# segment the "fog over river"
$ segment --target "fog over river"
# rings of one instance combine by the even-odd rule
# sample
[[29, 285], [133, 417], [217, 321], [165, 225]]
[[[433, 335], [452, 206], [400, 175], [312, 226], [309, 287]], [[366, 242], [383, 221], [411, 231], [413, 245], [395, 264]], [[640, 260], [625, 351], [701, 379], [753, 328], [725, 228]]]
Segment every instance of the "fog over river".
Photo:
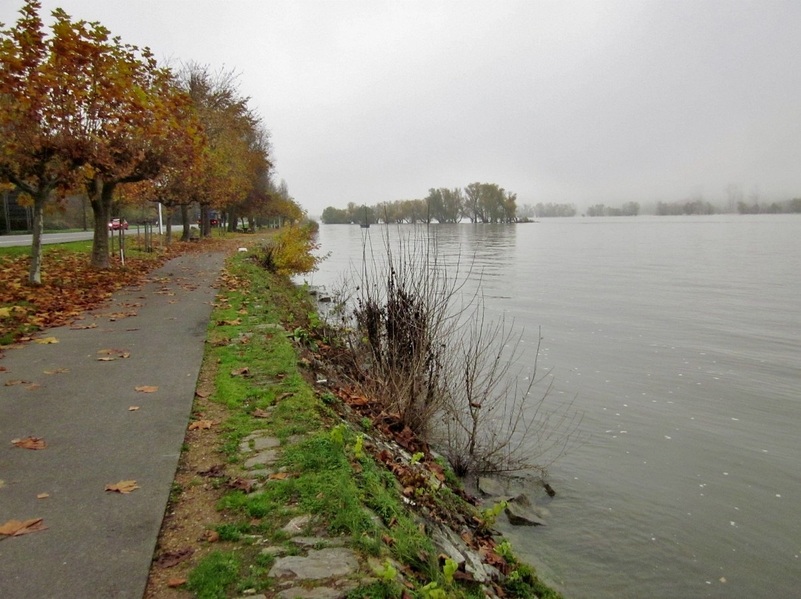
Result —
[[[547, 504], [548, 526], [533, 528], [502, 527], [516, 549], [570, 598], [801, 597], [801, 255], [801, 217], [793, 215], [720, 215], [700, 217], [657, 217], [545, 219], [538, 223], [513, 225], [430, 225], [442, 255], [475, 257], [474, 279], [479, 276], [490, 316], [504, 315], [523, 330], [525, 360], [532, 363], [541, 326], [540, 373], [550, 369], [553, 387], [549, 400], [554, 407], [569, 401], [582, 417], [583, 442], [550, 466], [550, 480], [558, 495]], [[320, 226], [321, 250], [331, 254], [309, 283], [335, 287], [352, 264], [360, 265], [363, 239], [379, 249], [387, 227], [328, 226]]]

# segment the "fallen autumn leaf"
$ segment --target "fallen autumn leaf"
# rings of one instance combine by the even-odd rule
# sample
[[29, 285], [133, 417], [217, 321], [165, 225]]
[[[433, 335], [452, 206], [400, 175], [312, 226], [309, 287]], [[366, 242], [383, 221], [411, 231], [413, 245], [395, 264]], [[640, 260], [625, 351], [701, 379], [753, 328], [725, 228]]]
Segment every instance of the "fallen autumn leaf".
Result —
[[9, 380], [4, 383], [4, 386], [11, 386], [22, 385], [31, 384], [31, 381], [21, 380]]
[[19, 439], [14, 439], [10, 442], [15, 446], [21, 448], [34, 450], [38, 450], [45, 449], [47, 446], [46, 442], [41, 438], [30, 436], [25, 438]]
[[23, 521], [10, 520], [0, 526], [0, 535], [11, 536], [18, 536], [44, 530], [47, 528], [43, 523], [43, 518], [35, 518]]
[[55, 337], [50, 337], [40, 338], [34, 339], [34, 342], [40, 344], [55, 344], [59, 343], [59, 340]]
[[140, 488], [137, 484], [135, 480], [127, 480], [112, 484], [106, 484], [104, 491], [117, 492], [123, 494], [127, 494], [132, 492], [134, 490]]
[[142, 385], [144, 386], [139, 386], [135, 387], [135, 390], [139, 392], [148, 393], [153, 393], [157, 391], [158, 390], [158, 386], [152, 386]]
[[51, 370], [45, 370], [44, 373], [48, 375], [61, 374], [69, 372], [69, 370], [70, 369], [61, 367]]
[[210, 429], [214, 423], [212, 420], [198, 420], [193, 422], [189, 425], [188, 430]]

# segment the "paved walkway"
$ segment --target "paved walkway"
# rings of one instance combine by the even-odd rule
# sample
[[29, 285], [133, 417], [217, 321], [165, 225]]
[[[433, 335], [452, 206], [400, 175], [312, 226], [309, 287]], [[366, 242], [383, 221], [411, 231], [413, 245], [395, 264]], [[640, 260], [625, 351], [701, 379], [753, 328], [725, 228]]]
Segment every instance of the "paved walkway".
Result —
[[[177, 257], [152, 274], [147, 284], [116, 293], [108, 304], [72, 325], [48, 330], [37, 337], [57, 339], [57, 344], [28, 343], [23, 348], [7, 350], [0, 369], [0, 526], [7, 521], [41, 518], [48, 529], [16, 537], [0, 536], [0, 595], [3, 599], [82, 598], [142, 598], [154, 549], [177, 465], [204, 350], [204, 340], [215, 292], [213, 285], [223, 265], [224, 255], [207, 253]], [[30, 436], [42, 438], [48, 446], [40, 450], [22, 449], [10, 441]], [[139, 488], [127, 494], [105, 491], [106, 485], [134, 479]], [[135, 387], [151, 387], [150, 392], [137, 391]]]

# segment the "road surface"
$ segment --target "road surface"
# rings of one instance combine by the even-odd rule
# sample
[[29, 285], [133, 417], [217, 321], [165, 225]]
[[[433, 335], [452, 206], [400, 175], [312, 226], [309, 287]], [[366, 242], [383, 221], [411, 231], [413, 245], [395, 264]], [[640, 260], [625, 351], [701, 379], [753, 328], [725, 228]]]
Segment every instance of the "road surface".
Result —
[[[86, 240], [91, 240], [93, 237], [93, 231], [85, 231], [83, 232], [55, 233], [45, 233], [43, 236], [43, 244], [49, 244]], [[24, 235], [0, 235], [0, 247], [25, 246], [30, 246], [32, 241], [32, 235], [26, 234]], [[137, 235], [137, 226], [133, 225], [126, 231], [126, 235]]]

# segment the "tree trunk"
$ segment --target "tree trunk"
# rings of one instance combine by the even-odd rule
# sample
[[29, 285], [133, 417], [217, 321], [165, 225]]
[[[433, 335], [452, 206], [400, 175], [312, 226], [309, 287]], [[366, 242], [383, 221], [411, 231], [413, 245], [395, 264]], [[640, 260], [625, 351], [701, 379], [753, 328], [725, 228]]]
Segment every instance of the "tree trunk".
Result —
[[89, 186], [89, 197], [94, 216], [94, 232], [91, 259], [91, 266], [95, 268], [104, 269], [110, 268], [109, 253], [109, 240], [108, 223], [110, 219], [112, 199], [116, 183], [105, 183], [99, 178], [94, 178]]
[[189, 204], [180, 204], [180, 210], [182, 225], [182, 232], [181, 241], [189, 241], [191, 232], [190, 230], [189, 213]]
[[165, 244], [167, 248], [171, 245], [172, 237], [172, 215], [173, 215], [171, 206], [165, 205], [164, 208], [166, 211], [166, 233]]
[[208, 205], [200, 203], [200, 232], [201, 236], [205, 238], [210, 236], [210, 223]]
[[34, 196], [31, 256], [28, 282], [32, 285], [41, 285], [42, 242], [44, 205], [49, 195], [47, 191], [41, 191]]

